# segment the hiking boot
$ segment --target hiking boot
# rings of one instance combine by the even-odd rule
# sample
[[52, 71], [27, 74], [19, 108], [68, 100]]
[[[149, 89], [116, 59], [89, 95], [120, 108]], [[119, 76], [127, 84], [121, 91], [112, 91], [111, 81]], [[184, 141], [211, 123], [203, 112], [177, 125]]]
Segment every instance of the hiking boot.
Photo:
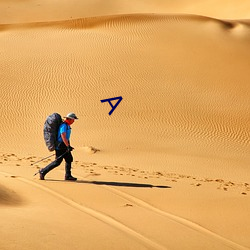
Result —
[[76, 181], [78, 179], [72, 176], [65, 176], [65, 180], [70, 181]]
[[45, 177], [44, 179], [45, 175], [39, 170], [40, 180], [45, 180]]

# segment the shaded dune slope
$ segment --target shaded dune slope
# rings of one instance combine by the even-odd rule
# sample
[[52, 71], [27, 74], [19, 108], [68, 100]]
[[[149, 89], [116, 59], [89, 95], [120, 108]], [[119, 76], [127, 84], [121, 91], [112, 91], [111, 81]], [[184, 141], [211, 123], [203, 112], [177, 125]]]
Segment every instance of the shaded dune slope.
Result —
[[0, 186], [0, 206], [2, 205], [13, 206], [20, 205], [22, 204], [22, 200], [19, 196], [19, 195], [14, 192], [15, 191], [10, 190], [7, 188], [1, 185]]

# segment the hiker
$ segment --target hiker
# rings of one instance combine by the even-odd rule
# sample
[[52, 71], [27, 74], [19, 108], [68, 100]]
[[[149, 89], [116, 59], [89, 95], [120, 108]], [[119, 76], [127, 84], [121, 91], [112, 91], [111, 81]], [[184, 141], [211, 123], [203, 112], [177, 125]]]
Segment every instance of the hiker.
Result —
[[73, 113], [69, 113], [65, 118], [66, 118], [62, 124], [60, 126], [58, 130], [57, 143], [57, 145], [55, 149], [56, 153], [56, 160], [51, 163], [44, 168], [39, 171], [40, 176], [40, 180], [44, 180], [45, 175], [50, 171], [61, 164], [64, 158], [65, 162], [65, 180], [71, 181], [75, 181], [78, 179], [71, 175], [71, 164], [73, 161], [73, 157], [71, 153], [71, 152], [74, 148], [70, 146], [71, 125], [74, 123], [75, 119], [78, 119], [76, 115]]

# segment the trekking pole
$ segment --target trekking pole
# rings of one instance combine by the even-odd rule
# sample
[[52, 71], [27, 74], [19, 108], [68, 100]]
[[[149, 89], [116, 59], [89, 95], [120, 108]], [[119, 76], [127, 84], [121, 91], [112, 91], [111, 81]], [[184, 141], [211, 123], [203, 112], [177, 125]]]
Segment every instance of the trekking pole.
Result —
[[42, 161], [51, 157], [55, 155], [55, 153], [47, 157], [43, 158], [42, 159], [31, 164], [32, 165], [36, 164]]
[[[53, 155], [46, 157], [36, 162], [31, 164], [32, 165], [33, 165], [46, 159], [51, 157], [55, 155], [55, 152]], [[55, 161], [59, 159], [65, 155], [65, 154], [69, 152], [67, 151], [65, 152], [54, 160]], [[40, 174], [40, 170], [33, 175], [36, 176], [39, 172]]]

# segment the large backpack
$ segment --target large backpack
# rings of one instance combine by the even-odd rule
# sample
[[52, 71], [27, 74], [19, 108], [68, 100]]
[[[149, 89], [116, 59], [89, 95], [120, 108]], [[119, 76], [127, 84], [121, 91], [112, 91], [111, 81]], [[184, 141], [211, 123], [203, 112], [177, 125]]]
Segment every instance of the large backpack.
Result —
[[57, 145], [57, 139], [58, 131], [59, 127], [63, 122], [61, 115], [57, 113], [52, 113], [54, 114], [49, 115], [46, 120], [44, 124], [44, 129], [43, 131], [44, 135], [44, 139], [47, 147], [49, 151], [54, 151]]

